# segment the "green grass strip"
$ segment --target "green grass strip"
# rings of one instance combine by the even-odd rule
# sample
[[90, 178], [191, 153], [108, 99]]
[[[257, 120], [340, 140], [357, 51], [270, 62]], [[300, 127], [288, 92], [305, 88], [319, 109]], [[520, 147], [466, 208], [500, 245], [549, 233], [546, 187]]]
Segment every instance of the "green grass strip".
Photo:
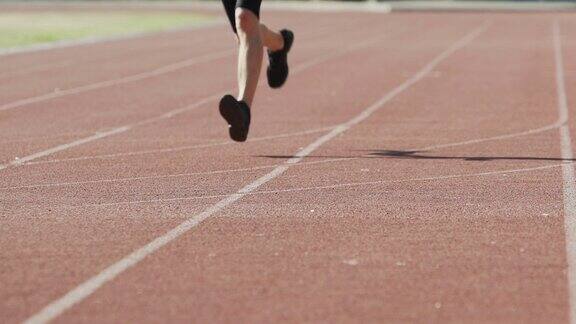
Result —
[[28, 13], [18, 12], [8, 12], [0, 13], [0, 48], [5, 48], [22, 46], [66, 40], [72, 40], [90, 37], [103, 37], [142, 32], [154, 32], [177, 28], [181, 28], [211, 21], [212, 17], [186, 13], [157, 12], [153, 13], [139, 12], [84, 12], [73, 11], [69, 12], [32, 12]]

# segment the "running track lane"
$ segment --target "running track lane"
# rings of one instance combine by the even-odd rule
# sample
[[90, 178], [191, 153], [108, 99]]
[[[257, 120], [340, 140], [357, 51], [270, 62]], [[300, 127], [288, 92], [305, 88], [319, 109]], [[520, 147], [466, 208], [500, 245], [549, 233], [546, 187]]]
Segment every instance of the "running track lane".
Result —
[[[154, 94], [166, 92], [170, 93], [179, 79], [172, 78], [167, 80], [164, 76], [161, 80], [154, 79], [142, 85], [131, 87], [132, 91], [108, 89], [109, 92], [122, 93], [121, 101], [130, 102], [130, 106], [117, 107], [114, 101], [115, 97], [110, 98], [104, 90], [103, 95], [110, 103], [102, 105], [100, 94], [89, 93], [63, 98], [64, 102], [51, 107], [47, 105], [36, 107], [45, 114], [36, 120], [40, 125], [47, 124], [51, 127], [55, 124], [64, 127], [81, 127], [87, 123], [92, 123], [101, 116], [105, 119], [99, 121], [104, 128], [102, 132], [98, 132], [91, 136], [76, 139], [67, 143], [59, 139], [58, 145], [30, 154], [28, 147], [20, 145], [11, 145], [7, 147], [12, 150], [23, 150], [23, 155], [16, 155], [20, 158], [7, 161], [4, 165], [0, 165], [0, 169], [4, 169], [49, 156], [59, 156], [55, 153], [67, 152], [90, 143], [102, 142], [102, 139], [126, 132], [130, 130], [140, 129], [144, 126], [175, 120], [181, 121], [183, 117], [189, 113], [201, 112], [200, 118], [207, 115], [200, 111], [208, 106], [212, 107], [224, 92], [232, 91], [233, 77], [224, 78], [229, 84], [230, 90], [223, 90], [223, 87], [213, 88], [219, 82], [211, 81], [202, 83], [189, 74], [181, 81], [182, 91], [189, 88], [190, 82], [195, 82], [205, 87], [208, 83], [208, 91], [204, 88], [194, 90], [190, 96], [196, 95], [195, 99], [189, 99], [188, 104], [179, 103], [181, 99], [174, 99], [164, 93], [165, 103], [159, 102], [159, 96], [153, 95], [153, 100], [143, 100], [140, 94], [144, 91], [148, 91], [150, 86], [154, 86]], [[378, 42], [385, 42], [387, 35], [382, 35], [342, 48], [327, 48], [321, 47], [316, 49], [319, 53], [300, 62], [295, 58], [293, 68], [294, 75], [303, 73], [326, 61], [340, 57], [348, 51], [354, 51]], [[190, 141], [191, 130], [196, 132], [200, 137], [194, 136], [199, 140], [208, 135], [207, 139], [216, 134], [215, 130], [222, 131], [218, 128], [207, 127], [215, 123], [205, 123], [198, 119], [198, 115], [191, 115], [206, 131], [198, 132], [198, 125], [180, 124], [185, 126], [183, 140]], [[92, 118], [86, 118], [86, 114], [91, 112], [85, 103], [85, 96], [92, 98], [89, 102], [93, 105], [96, 116]], [[55, 113], [50, 113], [49, 108], [58, 109], [58, 113], [66, 113], [66, 118], [62, 121], [53, 121]], [[47, 145], [39, 141], [30, 141], [27, 145]], [[166, 108], [173, 100], [180, 104]], [[158, 86], [170, 89], [164, 91], [156, 88]], [[69, 106], [69, 110], [63, 110], [62, 104]], [[39, 126], [40, 132], [48, 131]], [[228, 71], [219, 71], [227, 76]], [[18, 129], [15, 121], [12, 127]], [[92, 153], [97, 148], [91, 146]], [[78, 106], [82, 106], [82, 109], [73, 109]], [[148, 134], [149, 128], [142, 134]], [[216, 116], [208, 115], [211, 119]], [[170, 127], [171, 133], [175, 132]], [[133, 142], [132, 148], [136, 147]], [[21, 118], [28, 116], [24, 114]], [[48, 124], [45, 119], [50, 120]]]
[[[45, 98], [38, 102], [30, 103], [13, 111], [3, 112], [1, 123], [2, 135], [8, 140], [2, 153], [6, 162], [16, 162], [15, 157], [22, 158], [29, 155], [29, 151], [41, 151], [53, 147], [67, 139], [81, 140], [78, 144], [84, 143], [83, 137], [90, 141], [113, 134], [124, 131], [118, 124], [131, 125], [166, 118], [164, 114], [176, 115], [175, 111], [181, 112], [196, 108], [187, 106], [194, 106], [213, 95], [217, 98], [222, 91], [233, 86], [234, 76], [228, 72], [233, 68], [233, 56], [228, 54], [226, 59], [217, 52], [213, 60], [208, 60], [208, 55], [186, 60], [198, 62], [195, 66], [182, 67], [178, 69], [170, 69], [169, 73], [155, 74], [155, 70], [148, 73], [146, 78], [133, 80], [127, 83], [110, 84], [104, 87], [71, 93], [55, 98]], [[334, 45], [326, 36], [322, 37], [322, 33], [313, 33], [302, 37], [300, 49], [293, 54], [293, 65], [298, 66], [302, 58], [310, 59], [321, 55], [330, 56]], [[220, 79], [204, 80], [196, 76], [213, 73], [226, 76]], [[17, 142], [19, 138], [32, 138], [32, 141], [10, 145], [10, 143]], [[27, 127], [23, 129], [19, 124], [26, 118]], [[53, 133], [68, 134], [65, 136], [50, 137]], [[57, 118], [61, 114], [66, 114], [66, 118]], [[143, 91], [148, 94], [147, 98], [142, 97]], [[92, 130], [92, 134], [80, 133]], [[216, 62], [218, 68], [212, 67]], [[351, 28], [345, 25], [344, 29]]]
[[61, 299], [51, 305], [38, 315], [37, 319], [42, 320], [48, 319], [82, 299], [96, 289], [102, 284], [110, 280], [115, 276], [177, 237], [199, 222], [224, 208], [261, 186], [285, 172], [290, 164], [298, 163], [301, 159], [315, 150], [320, 146], [351, 127], [367, 118], [385, 103], [424, 77], [440, 62], [453, 52], [464, 46], [486, 28], [483, 26], [470, 33], [434, 59], [415, 75], [383, 97], [361, 113], [301, 150], [299, 156], [288, 160], [286, 165], [279, 167], [243, 188], [236, 194], [222, 200], [213, 206], [208, 208], [202, 213], [177, 227], [171, 231], [148, 244], [142, 249], [136, 251], [131, 255], [108, 268], [99, 275], [93, 278], [72, 291]]
[[[535, 18], [530, 21], [530, 28], [515, 21], [496, 21], [488, 31], [434, 70], [438, 74], [419, 83], [360, 125], [314, 152], [311, 159], [332, 158], [368, 155], [359, 161], [327, 167], [321, 164], [305, 169], [293, 169], [261, 189], [272, 193], [250, 196], [162, 250], [97, 293], [93, 298], [64, 316], [64, 320], [79, 320], [103, 307], [120, 314], [119, 302], [128, 299], [136, 310], [141, 305], [149, 305], [147, 316], [161, 317], [170, 312], [170, 319], [269, 321], [288, 319], [299, 321], [319, 321], [364, 320], [461, 322], [465, 320], [515, 322], [567, 321], [567, 285], [564, 275], [563, 235], [559, 168], [532, 172], [513, 172], [457, 179], [418, 181], [329, 189], [332, 184], [403, 179], [535, 168], [549, 164], [558, 164], [558, 138], [554, 131], [515, 140], [396, 157], [386, 155], [388, 145], [393, 150], [430, 146], [433, 140], [458, 141], [480, 132], [484, 136], [523, 129], [556, 120], [554, 73], [536, 83], [520, 82], [536, 72], [554, 71], [554, 56], [551, 47], [550, 19]], [[153, 283], [144, 280], [175, 260], [186, 260]], [[535, 107], [525, 105], [523, 94], [538, 91]], [[429, 105], [431, 93], [436, 99], [433, 112], [422, 114], [422, 107]], [[447, 97], [446, 88], [466, 91], [467, 96]], [[531, 116], [523, 121], [524, 128], [514, 124], [517, 114]], [[329, 188], [299, 192], [296, 188], [313, 186]], [[423, 123], [431, 133], [422, 135]], [[486, 69], [491, 64], [502, 69]], [[170, 298], [176, 292], [182, 298]], [[137, 314], [131, 320], [142, 320]]]
[[[474, 180], [426, 184], [391, 185], [368, 191], [363, 187], [334, 192], [282, 193], [249, 197], [197, 229], [194, 235], [186, 235], [106, 287], [61, 319], [79, 320], [87, 316], [130, 315], [109, 310], [128, 300], [123, 308], [136, 311], [145, 305], [160, 319], [213, 318], [218, 310], [223, 319], [240, 314], [249, 320], [334, 318], [347, 319], [352, 314], [363, 314], [367, 319], [384, 317], [393, 320], [424, 318], [446, 321], [479, 316], [495, 309], [494, 316], [507, 322], [524, 319], [538, 320], [530, 310], [536, 305], [551, 313], [547, 318], [562, 318], [566, 284], [561, 275], [562, 266], [542, 267], [562, 263], [561, 216], [558, 212], [560, 175], [552, 170], [551, 174], [508, 174], [500, 191], [493, 183]], [[314, 153], [314, 159], [356, 156], [361, 152], [369, 157], [336, 167], [318, 164], [310, 169], [289, 171], [264, 190], [331, 185], [335, 183], [372, 181], [376, 178], [434, 176], [522, 167], [531, 168], [557, 162], [558, 146], [542, 146], [559, 140], [553, 134], [475, 147], [394, 157], [385, 146], [394, 145], [394, 151], [433, 145], [424, 140], [457, 141], [479, 135], [486, 136], [518, 131], [557, 119], [553, 98], [546, 95], [554, 92], [553, 73], [532, 85], [529, 81], [508, 89], [507, 75], [523, 80], [521, 73], [554, 70], [549, 17], [527, 16], [510, 21], [495, 19], [493, 27], [404, 94], [388, 103], [386, 108], [355, 129]], [[550, 111], [542, 115], [523, 104], [521, 95], [539, 88], [545, 89], [536, 95]], [[273, 145], [254, 151], [267, 151], [272, 162], [293, 151], [288, 142], [273, 152]], [[514, 114], [505, 114], [498, 128], [494, 116], [506, 108], [530, 116], [514, 125]], [[339, 99], [343, 111], [353, 115], [354, 100]], [[445, 89], [452, 89], [459, 84], [468, 96], [448, 96]], [[431, 92], [439, 99], [427, 116], [421, 112], [430, 102]], [[408, 54], [425, 50], [407, 48], [402, 48], [409, 60], [416, 58]], [[484, 69], [492, 65], [509, 67], [499, 72]], [[515, 282], [509, 275], [519, 273], [529, 277]], [[374, 89], [380, 76], [366, 72], [365, 76], [374, 80]], [[170, 272], [166, 276], [150, 278], [168, 268]], [[238, 174], [235, 181], [244, 181], [245, 174]], [[179, 298], [166, 302], [177, 290]], [[542, 220], [530, 215], [549, 214]], [[501, 84], [492, 84], [496, 73]], [[247, 152], [234, 151], [239, 159]], [[521, 56], [526, 49], [534, 56]], [[296, 304], [285, 304], [288, 298]]]
[[[50, 207], [46, 208], [39, 206], [33, 207], [37, 204], [32, 201], [31, 193], [24, 193], [21, 197], [29, 203], [24, 206], [19, 203], [15, 205], [10, 205], [9, 208], [16, 208], [17, 212], [9, 214], [18, 217], [14, 218], [8, 217], [15, 222], [9, 222], [16, 227], [3, 227], [8, 233], [10, 232], [24, 234], [20, 226], [26, 224], [21, 217], [23, 213], [33, 217], [30, 220], [36, 224], [36, 235], [40, 234], [41, 240], [45, 242], [50, 236], [54, 235], [59, 239], [52, 242], [56, 245], [48, 244], [41, 244], [49, 250], [54, 248], [61, 253], [67, 254], [70, 258], [72, 252], [76, 247], [85, 246], [89, 246], [93, 243], [86, 244], [77, 242], [78, 236], [77, 229], [90, 231], [80, 235], [80, 237], [102, 237], [104, 236], [109, 238], [108, 242], [115, 246], [122, 247], [117, 252], [118, 254], [106, 257], [108, 261], [102, 262], [103, 260], [98, 261], [99, 264], [82, 266], [80, 268], [87, 270], [87, 274], [81, 274], [76, 280], [76, 282], [90, 275], [94, 267], [99, 268], [109, 263], [130, 251], [131, 247], [127, 242], [137, 229], [130, 230], [132, 221], [142, 224], [145, 218], [151, 217], [152, 222], [147, 222], [146, 229], [154, 229], [154, 233], [149, 233], [146, 237], [153, 237], [157, 231], [160, 233], [167, 230], [171, 224], [177, 224], [179, 219], [188, 215], [196, 213], [197, 203], [193, 206], [179, 206], [175, 208], [170, 207], [165, 211], [166, 218], [162, 219], [155, 217], [158, 210], [157, 208], [147, 209], [144, 210], [137, 207], [133, 214], [138, 216], [131, 221], [123, 216], [119, 218], [109, 216], [109, 210], [102, 211], [98, 209], [94, 209], [82, 211], [74, 210], [55, 210]], [[59, 266], [66, 264], [59, 261], [54, 264], [60, 269], [49, 270], [52, 268], [51, 263], [52, 259], [38, 258], [39, 267], [25, 267], [27, 270], [20, 273], [32, 280], [28, 282], [36, 286], [42, 286], [45, 288], [41, 294], [31, 296], [32, 300], [36, 300], [36, 298], [42, 298], [42, 294], [47, 293], [51, 295], [48, 300], [40, 303], [44, 304], [51, 299], [55, 298], [59, 294], [57, 290], [54, 293], [54, 289], [59, 289], [65, 287], [60, 285], [55, 286], [52, 275], [67, 272]], [[413, 25], [412, 30], [412, 34], [416, 36], [416, 40], [424, 39], [426, 36], [416, 32], [419, 28], [437, 26], [442, 28], [432, 30], [428, 35], [437, 38], [447, 31], [448, 23], [444, 22], [446, 19], [438, 18], [421, 26], [417, 25]], [[222, 187], [223, 180], [213, 179], [209, 185], [220, 191], [237, 188], [249, 180], [244, 177], [252, 177], [250, 174], [242, 177], [236, 177], [236, 180], [227, 182], [230, 187]], [[417, 56], [423, 61], [427, 60], [443, 48], [450, 45], [453, 39], [446, 39], [440, 38], [438, 43], [431, 49]], [[188, 184], [189, 189], [182, 187], [177, 190], [184, 189], [180, 194], [191, 194], [201, 192], [207, 192], [209, 188], [208, 185], [204, 185], [199, 181], [195, 181], [194, 184], [198, 188], [190, 187]], [[242, 150], [240, 146], [235, 146], [235, 152], [228, 149], [225, 151], [231, 153], [228, 159], [224, 159], [223, 161], [229, 160], [230, 161], [226, 164], [230, 166], [238, 163], [237, 156], [238, 150]], [[58, 219], [62, 220], [66, 223], [80, 221], [77, 225], [54, 228], [55, 223], [52, 222]], [[75, 168], [72, 173], [70, 167], [65, 171], [64, 175], [73, 175], [82, 172], [89, 172], [90, 168]], [[172, 158], [172, 162], [177, 164], [171, 167], [169, 163], [160, 168], [169, 170], [174, 167], [190, 165], [193, 160], [188, 159], [188, 163], [177, 163]], [[123, 170], [134, 169], [144, 171], [147, 167], [138, 159], [135, 164]], [[25, 238], [19, 235], [15, 239], [14, 243], [27, 245], [32, 242], [27, 240], [33, 237]], [[99, 187], [88, 190], [97, 195], [109, 193], [109, 189]], [[86, 252], [78, 250], [80, 259], [75, 260], [80, 264], [87, 262], [97, 261], [91, 258], [87, 259], [81, 256]], [[202, 120], [189, 119], [191, 123], [190, 128], [193, 129], [206, 123]], [[213, 164], [215, 160], [222, 159], [222, 151], [215, 151], [211, 160]], [[63, 175], [62, 173], [55, 172], [52, 170], [45, 170], [44, 174], [48, 176], [54, 176]], [[463, 23], [465, 19], [457, 19], [455, 20], [467, 28], [475, 22]], [[293, 143], [289, 146], [286, 146], [288, 150], [293, 151], [297, 149], [299, 143]], [[211, 125], [221, 125], [221, 120], [212, 117]], [[39, 275], [38, 274], [27, 277], [32, 274], [28, 270], [37, 271], [33, 269], [43, 269]], [[19, 168], [6, 170], [6, 174], [9, 175], [23, 168]], [[325, 104], [332, 105], [336, 103], [338, 98], [333, 98]], [[98, 218], [96, 226], [86, 226], [86, 221], [91, 223]], [[139, 239], [133, 241], [134, 246], [142, 245], [143, 241]], [[461, 33], [458, 31], [454, 31], [450, 33], [451, 37], [455, 38]], [[303, 106], [299, 108], [301, 112], [310, 111], [310, 107]], [[401, 38], [397, 38], [391, 42], [399, 42], [406, 39], [406, 34]], [[218, 128], [221, 136], [225, 136], [225, 128]], [[174, 191], [165, 187], [160, 190], [168, 189], [165, 194], [175, 193]], [[391, 61], [387, 61], [387, 65], [392, 66], [398, 62]], [[395, 74], [398, 78], [402, 78], [401, 71], [397, 71]], [[193, 164], [192, 167], [204, 167], [209, 165]], [[7, 299], [9, 305], [14, 305], [14, 299]], [[321, 70], [306, 72], [310, 74], [318, 74]], [[274, 111], [267, 110], [267, 115], [274, 116]], [[97, 166], [98, 171], [93, 176], [103, 171], [101, 166]], [[119, 241], [111, 238], [120, 233]], [[119, 209], [120, 215], [124, 215], [125, 209]], [[299, 79], [298, 75], [293, 75], [294, 82]], [[47, 214], [57, 213], [53, 215], [61, 215], [53, 218]], [[29, 207], [32, 207], [32, 214], [28, 214], [26, 210], [30, 210]], [[320, 112], [322, 107], [317, 107], [314, 109]], [[43, 225], [47, 225], [46, 231], [42, 230]], [[25, 282], [17, 278], [16, 283]], [[75, 192], [80, 193], [86, 191], [83, 189]], [[378, 61], [376, 57], [372, 57], [372, 61]], [[75, 196], [82, 201], [86, 201], [79, 196]], [[59, 217], [64, 215], [69, 215], [64, 219]], [[42, 254], [46, 253], [42, 250], [36, 250]], [[99, 215], [108, 215], [104, 218], [99, 217]], [[367, 68], [371, 62], [365, 62]], [[402, 23], [399, 30], [404, 30]], [[23, 201], [15, 198], [14, 202]], [[309, 101], [312, 102], [313, 96], [310, 96]], [[141, 188], [132, 192], [134, 193], [143, 189]], [[91, 231], [96, 229], [98, 235]], [[373, 31], [374, 35], [382, 35]], [[366, 53], [366, 57], [370, 57], [370, 53]], [[379, 91], [373, 91], [380, 96]], [[40, 233], [47, 233], [47, 237]], [[3, 234], [2, 238], [9, 238]], [[48, 278], [44, 277], [44, 274], [48, 274]], [[44, 283], [43, 278], [49, 280]], [[415, 66], [410, 69], [415, 69], [419, 66]], [[43, 223], [46, 219], [49, 223]], [[69, 285], [76, 284], [74, 281]], [[391, 80], [390, 84], [395, 84]], [[364, 99], [367, 103], [369, 99]], [[47, 229], [52, 227], [52, 231]], [[358, 75], [359, 79], [363, 76]], [[395, 33], [396, 29], [391, 31]], [[11, 241], [7, 239], [6, 243]], [[104, 248], [109, 252], [111, 250]], [[61, 282], [59, 279], [55, 281]], [[112, 227], [107, 226], [112, 224]], [[71, 273], [66, 274], [71, 276]], [[58, 193], [55, 197], [60, 195]], [[21, 250], [17, 248], [14, 250]], [[401, 23], [401, 21], [396, 22]]]
[[[5, 63], [7, 67], [23, 65], [18, 74], [9, 70], [0, 74], [0, 111], [12, 110], [52, 97], [62, 96], [72, 89], [77, 89], [115, 79], [136, 75], [140, 72], [173, 65], [177, 62], [181, 65], [193, 58], [200, 57], [204, 54], [213, 54], [223, 52], [232, 56], [234, 43], [226, 25], [216, 27], [187, 30], [143, 37], [125, 41], [122, 47], [116, 42], [105, 43], [86, 47], [79, 46], [75, 48], [80, 53], [69, 53], [55, 50], [30, 64], [31, 58], [27, 58], [22, 62], [22, 56], [17, 56], [21, 61]], [[296, 24], [310, 30], [310, 36], [322, 32], [328, 34], [328, 30], [324, 30], [318, 22], [309, 23], [296, 21]], [[355, 18], [343, 25], [355, 23]], [[21, 87], [22, 82], [26, 83], [27, 87]], [[37, 78], [30, 78], [33, 74]]]

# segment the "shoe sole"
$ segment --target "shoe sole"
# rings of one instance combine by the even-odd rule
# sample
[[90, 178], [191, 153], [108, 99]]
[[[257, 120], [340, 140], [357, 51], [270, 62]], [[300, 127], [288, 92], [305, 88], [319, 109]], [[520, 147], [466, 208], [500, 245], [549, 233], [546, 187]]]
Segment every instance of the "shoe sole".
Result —
[[242, 142], [246, 141], [247, 137], [247, 133], [243, 126], [242, 113], [235, 98], [230, 95], [225, 95], [221, 100], [219, 104], [219, 109], [221, 116], [225, 119], [229, 126], [229, 134], [231, 139], [238, 142]]

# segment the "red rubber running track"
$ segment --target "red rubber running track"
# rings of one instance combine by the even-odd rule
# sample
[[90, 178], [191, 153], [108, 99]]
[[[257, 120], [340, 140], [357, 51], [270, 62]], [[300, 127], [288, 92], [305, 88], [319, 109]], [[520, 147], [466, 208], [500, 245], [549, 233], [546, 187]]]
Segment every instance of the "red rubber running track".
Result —
[[271, 27], [291, 26], [298, 37], [291, 58], [292, 75], [282, 91], [269, 90], [262, 81], [253, 110], [253, 127], [247, 144], [231, 143], [216, 107], [218, 97], [235, 87], [234, 40], [226, 25], [3, 57], [0, 63], [0, 284], [0, 322], [65, 322], [502, 322], [568, 322], [576, 305], [570, 297], [574, 291], [574, 202], [573, 147], [576, 81], [576, 17], [567, 14], [331, 13], [266, 13]]

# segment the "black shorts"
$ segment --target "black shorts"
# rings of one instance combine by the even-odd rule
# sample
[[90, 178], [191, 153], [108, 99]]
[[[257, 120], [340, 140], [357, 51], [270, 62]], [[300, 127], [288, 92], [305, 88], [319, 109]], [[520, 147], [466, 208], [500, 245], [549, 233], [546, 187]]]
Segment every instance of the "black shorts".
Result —
[[236, 28], [235, 19], [235, 8], [241, 8], [249, 10], [255, 14], [259, 19], [260, 13], [261, 0], [222, 0], [226, 13], [231, 24], [231, 26], [235, 33], [237, 32]]

